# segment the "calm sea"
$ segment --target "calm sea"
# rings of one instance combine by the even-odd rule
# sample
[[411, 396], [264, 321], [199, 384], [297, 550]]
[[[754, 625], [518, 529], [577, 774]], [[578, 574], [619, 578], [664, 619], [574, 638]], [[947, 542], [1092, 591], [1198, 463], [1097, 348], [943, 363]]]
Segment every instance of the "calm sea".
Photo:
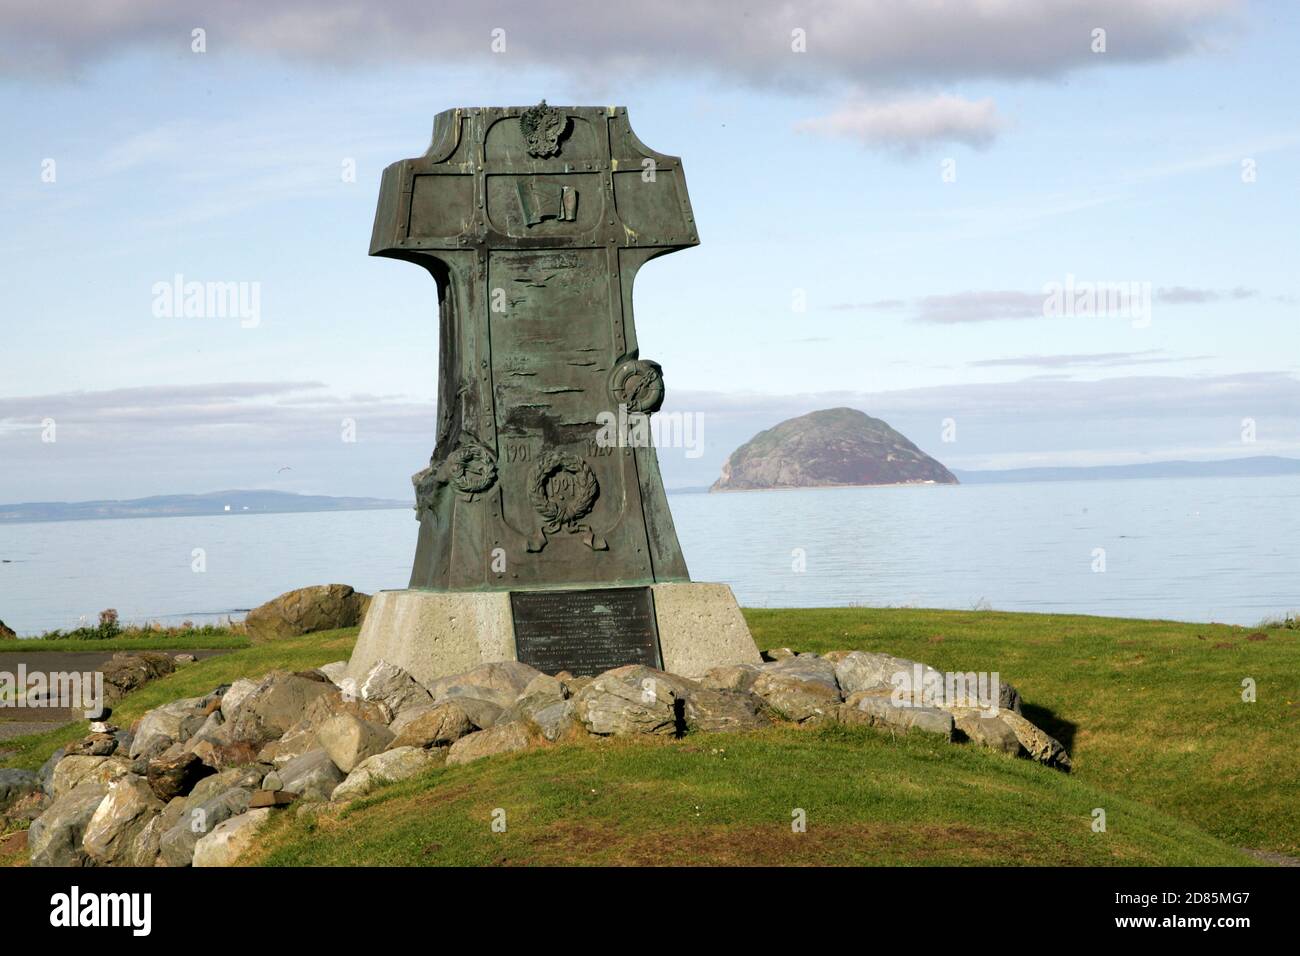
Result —
[[[1127, 480], [992, 485], [855, 488], [669, 496], [692, 578], [730, 583], [743, 605], [757, 607], [856, 605], [1065, 612], [1247, 624], [1300, 608], [1300, 476], [1260, 478]], [[410, 511], [355, 512], [81, 521], [0, 526], [0, 618], [21, 634], [71, 627], [113, 606], [125, 621], [203, 621], [242, 611], [292, 587], [339, 581], [366, 591], [406, 586], [417, 526]]]

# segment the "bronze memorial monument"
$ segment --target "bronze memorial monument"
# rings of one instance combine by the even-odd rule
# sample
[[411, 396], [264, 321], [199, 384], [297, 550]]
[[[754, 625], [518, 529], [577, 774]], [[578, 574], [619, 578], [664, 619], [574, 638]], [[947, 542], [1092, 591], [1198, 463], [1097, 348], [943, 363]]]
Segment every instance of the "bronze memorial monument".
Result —
[[641, 663], [690, 676], [721, 664], [760, 660], [729, 587], [690, 582], [665, 495], [654, 447], [601, 425], [657, 412], [665, 397], [662, 370], [639, 354], [633, 316], [633, 281], [646, 261], [699, 243], [680, 159], [649, 150], [631, 130], [625, 107], [552, 107], [542, 103], [533, 107], [453, 109], [438, 114], [427, 154], [390, 165], [383, 174], [370, 254], [415, 262], [433, 274], [438, 293], [440, 358], [437, 437], [429, 467], [415, 475], [418, 540], [409, 589], [375, 595], [348, 672], [360, 678], [379, 658], [403, 666], [420, 680], [466, 670], [483, 662], [519, 659], [549, 673], [593, 674], [622, 664]]

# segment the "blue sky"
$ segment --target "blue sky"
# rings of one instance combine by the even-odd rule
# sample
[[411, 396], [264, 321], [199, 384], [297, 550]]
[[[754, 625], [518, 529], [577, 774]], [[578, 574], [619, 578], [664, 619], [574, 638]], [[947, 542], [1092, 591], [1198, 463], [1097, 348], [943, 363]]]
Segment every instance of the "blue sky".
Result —
[[[886, 419], [952, 468], [987, 468], [1300, 453], [1300, 279], [1296, 278], [1300, 126], [1295, 104], [1300, 11], [1293, 3], [1171, 2], [753, 3], [742, 17], [703, 4], [575, 5], [572, 19], [525, 4], [490, 4], [469, 14], [398, 2], [369, 13], [344, 2], [226, 3], [210, 14], [143, 0], [94, 15], [57, 2], [0, 12], [0, 100], [6, 131], [0, 157], [0, 287], [5, 303], [0, 385], [0, 501], [113, 497], [245, 487], [402, 497], [432, 448], [437, 354], [433, 282], [419, 268], [366, 255], [381, 168], [426, 149], [434, 113], [452, 106], [556, 103], [625, 105], [643, 142], [683, 158], [702, 245], [650, 263], [637, 279], [636, 314], [642, 353], [664, 365], [671, 410], [703, 416], [704, 455], [660, 451], [669, 486], [709, 484], [734, 446], [786, 416], [846, 404]], [[151, 289], [179, 274], [190, 280], [258, 284], [259, 319], [157, 317]], [[1081, 281], [1146, 284], [1153, 296], [1148, 323], [1115, 316], [1054, 318], [1042, 315], [1043, 288], [1072, 276]], [[341, 419], [356, 420], [356, 443], [340, 441]], [[192, 52], [192, 29], [205, 29], [206, 52]], [[956, 442], [940, 440], [944, 419], [956, 421]], [[1106, 29], [1106, 52], [1091, 51], [1096, 27]], [[793, 30], [805, 30], [806, 53], [791, 50]], [[495, 27], [505, 30], [505, 52], [490, 49]], [[47, 418], [57, 423], [57, 441], [41, 441]]]

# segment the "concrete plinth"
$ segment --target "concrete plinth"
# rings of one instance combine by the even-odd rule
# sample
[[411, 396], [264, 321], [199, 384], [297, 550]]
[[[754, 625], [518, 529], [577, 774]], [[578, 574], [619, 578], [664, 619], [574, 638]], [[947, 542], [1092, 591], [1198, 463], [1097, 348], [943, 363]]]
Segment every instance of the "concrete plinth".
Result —
[[463, 672], [484, 663], [516, 659], [509, 592], [443, 592], [420, 590], [391, 590], [374, 594], [348, 667], [347, 676], [360, 682], [380, 658], [407, 670], [418, 682], [426, 683], [442, 676]]
[[[373, 597], [346, 674], [359, 682], [380, 658], [401, 667], [422, 683], [470, 669], [484, 663], [517, 659], [509, 592], [398, 590], [380, 592]], [[762, 661], [729, 586], [695, 582], [651, 585], [664, 670], [687, 677], [697, 677], [714, 666]]]
[[654, 604], [664, 670], [681, 676], [697, 677], [716, 666], [745, 663], [761, 664], [761, 657], [730, 587], [724, 584], [691, 582], [652, 585]]

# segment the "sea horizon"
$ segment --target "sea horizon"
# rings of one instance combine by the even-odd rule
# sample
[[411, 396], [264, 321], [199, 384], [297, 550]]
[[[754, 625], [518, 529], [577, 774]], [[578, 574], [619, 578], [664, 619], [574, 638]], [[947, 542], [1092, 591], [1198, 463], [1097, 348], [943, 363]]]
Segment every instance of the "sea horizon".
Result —
[[[997, 484], [857, 486], [785, 490], [778, 510], [766, 494], [668, 492], [692, 580], [727, 582], [745, 607], [911, 607], [1083, 614], [1253, 626], [1300, 608], [1293, 570], [1300, 565], [1300, 476], [1088, 480]], [[362, 510], [95, 519], [1, 525], [0, 535], [0, 618], [24, 637], [93, 622], [100, 609], [115, 607], [124, 623], [213, 623], [240, 615], [285, 591], [314, 584], [345, 583], [367, 592], [407, 587], [417, 524], [406, 507]]]

